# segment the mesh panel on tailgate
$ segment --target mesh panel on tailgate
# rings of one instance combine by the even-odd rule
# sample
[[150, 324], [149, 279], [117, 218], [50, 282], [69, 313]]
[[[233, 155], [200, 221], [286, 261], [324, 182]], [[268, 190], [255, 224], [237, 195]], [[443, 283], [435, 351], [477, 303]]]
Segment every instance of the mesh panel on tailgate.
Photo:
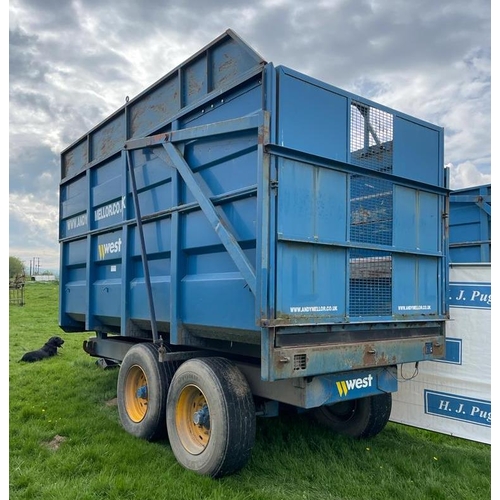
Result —
[[[350, 242], [391, 246], [393, 225], [393, 187], [391, 182], [380, 178], [365, 175], [351, 174], [350, 179]], [[350, 316], [390, 315], [392, 311], [392, 256], [390, 252], [368, 249], [350, 249], [349, 268], [349, 312]], [[351, 162], [356, 165], [379, 172], [392, 173], [393, 132], [393, 116], [384, 111], [352, 100], [351, 108], [350, 141]]]

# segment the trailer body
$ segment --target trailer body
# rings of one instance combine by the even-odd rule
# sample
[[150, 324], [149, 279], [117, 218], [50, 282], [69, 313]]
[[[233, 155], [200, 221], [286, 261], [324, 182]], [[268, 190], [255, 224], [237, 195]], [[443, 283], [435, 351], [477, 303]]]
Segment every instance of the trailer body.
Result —
[[447, 181], [443, 164], [443, 129], [292, 70], [267, 62], [230, 29], [121, 108], [62, 152], [60, 194], [60, 327], [67, 332], [96, 331], [84, 346], [89, 355], [121, 364], [133, 346], [150, 343], [161, 346], [157, 360], [177, 367], [179, 363], [216, 356], [230, 359], [244, 375], [253, 395], [267, 402], [280, 401], [305, 409], [397, 391], [396, 369], [398, 364], [443, 358], [448, 303]]
[[491, 184], [453, 190], [450, 194], [450, 212], [449, 235], [450, 263], [491, 263]]

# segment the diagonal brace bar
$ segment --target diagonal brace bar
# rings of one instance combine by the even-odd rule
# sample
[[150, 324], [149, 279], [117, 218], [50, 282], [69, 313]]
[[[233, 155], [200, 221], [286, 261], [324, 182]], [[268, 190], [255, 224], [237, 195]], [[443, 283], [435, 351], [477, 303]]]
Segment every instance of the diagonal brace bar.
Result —
[[476, 205], [481, 209], [487, 214], [491, 216], [491, 205], [487, 203], [486, 202], [485, 200], [481, 199], [480, 201], [476, 201]]
[[229, 228], [230, 224], [220, 212], [219, 213], [210, 198], [207, 185], [202, 187], [195, 177], [190, 167], [185, 161], [178, 149], [170, 142], [163, 142], [163, 147], [166, 155], [162, 154], [162, 150], [155, 149], [154, 153], [168, 164], [172, 163], [181, 176], [202, 210], [226, 249], [254, 295], [256, 294], [256, 276], [253, 267]]
[[179, 142], [232, 133], [253, 129], [257, 129], [262, 122], [262, 112], [258, 112], [247, 116], [203, 125], [196, 126], [185, 129], [175, 130], [141, 138], [129, 139], [125, 144], [125, 149], [130, 150], [156, 146], [167, 140], [174, 142]]

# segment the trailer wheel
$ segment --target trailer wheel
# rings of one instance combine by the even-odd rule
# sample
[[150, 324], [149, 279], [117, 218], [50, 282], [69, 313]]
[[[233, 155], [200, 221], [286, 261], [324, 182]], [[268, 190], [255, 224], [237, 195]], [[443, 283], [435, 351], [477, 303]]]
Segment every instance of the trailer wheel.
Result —
[[232, 362], [224, 358], [215, 357], [192, 359], [184, 362], [175, 373], [168, 392], [166, 418], [169, 441], [173, 452], [178, 462], [188, 470], [215, 478], [234, 473], [246, 465], [249, 459], [255, 440], [256, 417], [253, 397], [245, 377]]
[[332, 405], [326, 405], [313, 409], [313, 415], [318, 422], [337, 433], [351, 436], [357, 438], [368, 438], [376, 435], [383, 430], [389, 420], [392, 406], [392, 393], [383, 393], [383, 394], [336, 403]]
[[166, 437], [166, 428], [164, 419], [168, 389], [171, 380], [175, 371], [175, 363], [159, 362], [158, 346], [151, 343], [142, 343], [133, 346], [126, 354], [121, 364], [117, 384], [117, 396], [119, 417], [123, 428], [129, 433], [136, 437], [150, 441], [154, 441]]

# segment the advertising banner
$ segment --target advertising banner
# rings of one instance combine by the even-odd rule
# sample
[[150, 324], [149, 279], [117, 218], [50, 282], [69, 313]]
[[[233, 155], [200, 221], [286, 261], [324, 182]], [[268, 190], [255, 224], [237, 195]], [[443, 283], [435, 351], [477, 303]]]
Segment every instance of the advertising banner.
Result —
[[491, 444], [491, 264], [452, 264], [450, 268], [450, 320], [447, 324], [446, 335], [446, 356], [444, 360], [419, 363], [417, 371], [414, 364], [403, 365], [399, 374], [399, 391], [393, 394], [393, 407], [390, 420], [396, 422], [476, 441]]

